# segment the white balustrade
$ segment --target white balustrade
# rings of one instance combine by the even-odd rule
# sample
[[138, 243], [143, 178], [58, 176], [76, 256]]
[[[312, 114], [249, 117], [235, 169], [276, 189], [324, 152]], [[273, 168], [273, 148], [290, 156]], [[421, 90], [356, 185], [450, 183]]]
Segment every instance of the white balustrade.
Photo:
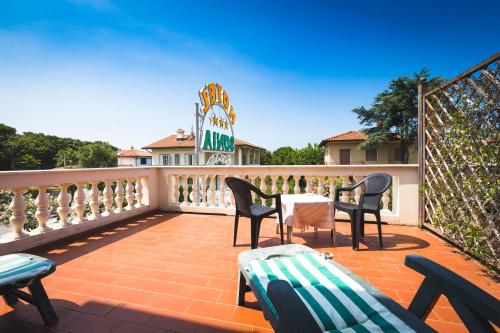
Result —
[[294, 183], [295, 181], [294, 189], [294, 194], [300, 194], [300, 182], [301, 176], [299, 175], [294, 175]]
[[[341, 194], [340, 202], [349, 202], [349, 192], [347, 191], [343, 191]], [[343, 180], [342, 186], [345, 187], [350, 185], [349, 180], [349, 176], [342, 176], [342, 182]]]
[[124, 195], [123, 179], [117, 179], [116, 181], [115, 196], [115, 200], [117, 207], [114, 211], [117, 215], [123, 211]]
[[[234, 197], [225, 183], [225, 177], [235, 176], [246, 179], [262, 191], [267, 193], [266, 177], [270, 177], [270, 192], [277, 193], [279, 189], [283, 194], [304, 192], [328, 195], [333, 200], [338, 176], [342, 179], [343, 186], [350, 186], [350, 176], [357, 181], [364, 175], [376, 172], [388, 172], [393, 178], [393, 187], [382, 195], [382, 220], [389, 223], [417, 224], [417, 208], [418, 186], [417, 167], [410, 165], [378, 165], [374, 166], [205, 166], [130, 168], [42, 171], [29, 171], [29, 178], [18, 172], [0, 172], [0, 189], [8, 189], [14, 195], [9, 207], [12, 212], [10, 220], [12, 234], [0, 234], [0, 253], [4, 243], [32, 238], [36, 239], [33, 244], [45, 244], [43, 237], [52, 237], [57, 234], [65, 235], [72, 234], [67, 232], [61, 233], [55, 229], [64, 228], [78, 228], [74, 230], [86, 230], [86, 225], [102, 225], [101, 221], [108, 223], [156, 209], [166, 211], [234, 214]], [[32, 231], [24, 231], [26, 221], [23, 191], [29, 187], [34, 187], [39, 190], [35, 200], [36, 210], [35, 217], [39, 227]], [[49, 199], [47, 193], [53, 193], [54, 186], [60, 189], [57, 198], [57, 215], [49, 211]], [[98, 184], [104, 183], [102, 194], [103, 213], [99, 214], [100, 198]], [[70, 186], [76, 188], [70, 209], [71, 197], [67, 190]], [[342, 192], [341, 201], [349, 201], [350, 192]], [[85, 217], [87, 200], [92, 213]], [[352, 192], [355, 200], [359, 200], [360, 190]], [[301, 176], [305, 181], [305, 190], [300, 185]], [[181, 196], [185, 199], [182, 203], [178, 201]], [[277, 184], [282, 179], [283, 183], [282, 187]], [[347, 218], [339, 212], [339, 218]], [[128, 205], [123, 209], [125, 198]], [[218, 185], [217, 176], [220, 180], [220, 186], [217, 190]], [[289, 180], [293, 179], [294, 185], [290, 185]], [[70, 224], [70, 211], [73, 218]], [[89, 191], [84, 190], [90, 184]], [[53, 223], [57, 216], [58, 223]], [[116, 186], [113, 194], [114, 181]], [[134, 197], [138, 200], [134, 204]]]
[[35, 217], [38, 223], [38, 227], [32, 232], [35, 234], [43, 233], [52, 229], [46, 225], [49, 218], [49, 203], [47, 191], [47, 186], [39, 186], [38, 189], [38, 194], [36, 199], [35, 204], [37, 208], [35, 213]]
[[[278, 176], [272, 176], [270, 177], [272, 182], [271, 189], [271, 193], [273, 194], [277, 193], [277, 184], [276, 184]], [[276, 200], [274, 197], [272, 200], [272, 206], [276, 206]]]
[[70, 211], [69, 202], [70, 204], [70, 195], [67, 191], [68, 187], [68, 184], [61, 184], [57, 186], [59, 186], [60, 190], [57, 200], [58, 204], [57, 212], [59, 216], [59, 224], [56, 226], [60, 228], [67, 226], [70, 224], [68, 215]]
[[23, 227], [26, 220], [25, 211], [25, 203], [23, 193], [27, 188], [16, 188], [12, 189], [13, 197], [11, 202], [9, 208], [12, 213], [11, 217], [9, 219], [11, 225], [13, 230], [13, 234], [11, 238], [15, 240], [28, 236], [23, 230]]
[[125, 210], [131, 210], [135, 208], [134, 199], [135, 198], [134, 193], [133, 178], [127, 178], [127, 184], [125, 189], [126, 193], [127, 207], [126, 205]]
[[77, 183], [76, 186], [77, 188], [74, 195], [73, 202], [73, 209], [75, 212], [76, 216], [73, 220], [72, 223], [77, 224], [83, 222], [85, 219], [84, 215], [86, 206], [85, 199], [85, 194], [84, 187], [85, 183]]
[[87, 218], [90, 220], [93, 220], [98, 218], [100, 216], [99, 205], [100, 207], [99, 196], [98, 181], [92, 181], [91, 184], [91, 190], [89, 193], [89, 206], [91, 211], [91, 215]]
[[105, 180], [105, 186], [103, 192], [103, 204], [105, 208], [105, 210], [102, 214], [102, 216], [108, 216], [112, 214], [113, 212], [113, 192], [110, 180]]

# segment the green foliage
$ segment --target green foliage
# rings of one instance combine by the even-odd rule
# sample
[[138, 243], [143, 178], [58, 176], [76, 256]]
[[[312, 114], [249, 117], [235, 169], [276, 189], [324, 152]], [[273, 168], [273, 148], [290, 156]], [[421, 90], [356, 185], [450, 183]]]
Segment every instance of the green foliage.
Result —
[[[0, 170], [53, 169], [51, 168], [63, 166], [66, 159], [66, 165], [79, 165], [78, 153], [81, 148], [92, 143], [79, 140], [48, 135], [41, 133], [26, 132], [21, 134], [16, 133], [16, 129], [0, 123]], [[113, 151], [117, 149], [106, 143], [96, 142], [112, 148]], [[106, 163], [112, 166], [113, 163]]]
[[[305, 148], [295, 149], [289, 146], [281, 147], [274, 151], [270, 156], [270, 164], [275, 165], [317, 165], [324, 164], [324, 149], [317, 144], [313, 144], [309, 143]], [[267, 158], [266, 162], [269, 161], [269, 157], [265, 157]]]
[[117, 156], [114, 147], [107, 143], [101, 142], [95, 142], [97, 143], [88, 144], [82, 147], [78, 152], [79, 165], [84, 168], [117, 167]]
[[30, 154], [23, 154], [25, 155], [18, 156], [14, 158], [13, 162], [13, 166], [15, 170], [28, 170], [39, 169], [40, 165], [41, 165], [41, 161], [32, 155]]
[[56, 167], [61, 167], [79, 165], [78, 160], [79, 162], [78, 155], [78, 150], [75, 149], [71, 147], [70, 147], [59, 150], [56, 154], [55, 159], [55, 163]]
[[266, 150], [264, 151], [262, 151], [260, 157], [260, 161], [261, 165], [268, 165], [272, 164], [272, 154], [270, 151]]
[[385, 141], [392, 140], [395, 136], [399, 137], [401, 144], [401, 163], [408, 163], [408, 151], [409, 145], [417, 139], [418, 123], [418, 86], [421, 79], [428, 79], [426, 86], [430, 89], [441, 83], [443, 79], [438, 77], [429, 79], [429, 71], [425, 68], [418, 73], [414, 73], [413, 77], [402, 76], [391, 81], [388, 88], [380, 93], [375, 97], [371, 108], [359, 107], [352, 110], [357, 116], [360, 121], [361, 125], [368, 126], [363, 130], [369, 137], [362, 143], [359, 148], [368, 149]]

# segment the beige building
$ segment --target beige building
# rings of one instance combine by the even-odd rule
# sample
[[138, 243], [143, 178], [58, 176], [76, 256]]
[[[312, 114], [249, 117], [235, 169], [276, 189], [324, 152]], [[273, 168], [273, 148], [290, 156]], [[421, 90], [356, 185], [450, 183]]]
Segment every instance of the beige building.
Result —
[[[319, 144], [325, 148], [325, 164], [330, 165], [354, 165], [377, 164], [400, 164], [400, 156], [401, 152], [399, 139], [395, 138], [389, 141], [383, 143], [371, 149], [365, 150], [359, 148], [360, 143], [367, 139], [367, 134], [357, 131], [350, 131], [350, 132], [339, 134], [326, 139]], [[408, 160], [409, 164], [414, 164], [418, 163], [417, 156], [417, 148], [416, 144], [411, 144], [409, 150], [409, 156]]]
[[[195, 144], [195, 136], [193, 131], [185, 135], [185, 130], [179, 129], [176, 135], [171, 135], [150, 144], [142, 148], [151, 152], [153, 165], [196, 165], [194, 152]], [[241, 140], [235, 139], [235, 153], [231, 155], [231, 165], [260, 165], [261, 152], [265, 149], [258, 146]], [[204, 165], [213, 153], [204, 152], [200, 154], [199, 165]]]

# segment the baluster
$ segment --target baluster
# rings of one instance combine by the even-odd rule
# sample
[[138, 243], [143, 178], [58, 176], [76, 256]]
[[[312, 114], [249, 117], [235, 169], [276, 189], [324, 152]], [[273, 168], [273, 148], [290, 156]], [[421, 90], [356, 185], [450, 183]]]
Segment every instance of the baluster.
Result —
[[329, 177], [330, 186], [329, 189], [329, 198], [334, 201], [335, 201], [335, 190], [336, 186], [335, 183], [336, 177], [332, 176], [333, 177]]
[[76, 184], [77, 188], [76, 191], [74, 195], [74, 199], [73, 208], [76, 214], [76, 216], [71, 223], [76, 224], [80, 223], [85, 220], [84, 216], [85, 210], [85, 194], [84, 187], [85, 183], [78, 183]]
[[229, 189], [229, 202], [230, 206], [228, 207], [233, 208], [237, 207], [235, 205], [235, 203], [234, 194], [233, 194], [231, 189]]
[[[144, 205], [142, 201], [143, 199], [143, 177], [137, 177], [136, 185], [135, 190], [136, 188], [137, 207], [143, 207]], [[187, 177], [186, 179], [186, 187], [187, 185]], [[186, 202], [188, 202], [187, 199], [186, 197]]]
[[226, 202], [225, 197], [226, 199], [225, 182], [225, 175], [221, 175], [223, 176], [220, 176], [220, 192], [219, 207], [221, 207], [225, 208], [226, 206]]
[[180, 202], [180, 198], [179, 181], [179, 176], [175, 175], [173, 176], [174, 178], [173, 188], [174, 192], [174, 204], [178, 205]]
[[119, 213], [123, 211], [124, 196], [123, 179], [118, 179], [116, 180], [115, 197], [117, 207], [114, 212], [117, 213]]
[[390, 212], [389, 207], [390, 198], [389, 193], [390, 189], [388, 189], [383, 193], [382, 198], [383, 207], [382, 212], [387, 213], [389, 213]]
[[[255, 187], [256, 183], [256, 176], [252, 175], [248, 175], [248, 179], [249, 183], [253, 184]], [[255, 200], [256, 196], [255, 192], [251, 191], [252, 202], [255, 203]], [[253, 178], [253, 183], [252, 181]]]
[[37, 208], [35, 213], [35, 217], [38, 222], [38, 227], [32, 233], [36, 234], [42, 233], [52, 229], [46, 225], [49, 217], [49, 202], [47, 194], [47, 186], [39, 186], [38, 189], [38, 194], [34, 204], [38, 207]]
[[[180, 206], [186, 206], [187, 204], [187, 196], [184, 195], [185, 190], [184, 181], [184, 177], [180, 177], [179, 175], [179, 182], [178, 186], [179, 190], [179, 198]], [[184, 198], [182, 202], [180, 202], [180, 197]], [[187, 181], [186, 182], [187, 184]]]
[[113, 190], [111, 186], [111, 181], [109, 180], [105, 180], [105, 186], [103, 192], [103, 202], [105, 209], [105, 210], [102, 214], [102, 216], [108, 216], [112, 214], [113, 212]]
[[194, 175], [193, 180], [192, 190], [193, 196], [193, 200], [192, 205], [194, 206], [198, 206], [198, 176], [196, 175]]
[[289, 194], [289, 189], [288, 178], [290, 177], [286, 176], [281, 177], [283, 178], [283, 184], [282, 191], [284, 195], [285, 193], [285, 195]]
[[69, 225], [68, 219], [68, 215], [70, 211], [69, 202], [70, 204], [70, 194], [67, 192], [68, 184], [61, 184], [57, 186], [60, 188], [60, 192], [57, 199], [58, 205], [57, 212], [59, 216], [60, 223], [57, 227], [63, 227]]
[[[260, 180], [260, 184], [259, 189], [264, 193], [266, 193], [266, 176], [261, 175], [259, 176]], [[266, 205], [266, 200], [262, 198], [261, 199], [261, 203], [262, 205]]]
[[131, 210], [135, 208], [134, 199], [134, 194], [133, 179], [131, 178], [127, 178], [127, 184], [125, 189], [126, 191], [126, 195], [127, 205], [125, 208], [125, 210]]
[[319, 178], [318, 176], [318, 181], [317, 194], [318, 194], [322, 196], [324, 195], [324, 178], [325, 177], [321, 176]]
[[305, 193], [311, 193], [311, 177], [305, 177], [306, 184]]
[[9, 219], [11, 225], [13, 230], [12, 239], [14, 240], [22, 238], [28, 236], [28, 234], [24, 232], [23, 227], [26, 221], [25, 210], [25, 203], [23, 193], [25, 190], [25, 188], [16, 188], [11, 190], [13, 193], [13, 197], [9, 207], [12, 213], [11, 217]]
[[93, 220], [99, 217], [100, 215], [99, 208], [100, 204], [99, 201], [99, 196], [98, 181], [92, 181], [91, 184], [91, 190], [89, 194], [89, 205], [91, 210], [91, 214], [88, 218], [89, 220]]
[[299, 175], [294, 175], [294, 179], [295, 183], [294, 188], [294, 193], [296, 194], [300, 194], [300, 180], [301, 176]]
[[[349, 202], [349, 192], [347, 191], [343, 191], [341, 197], [340, 201], [343, 202]], [[342, 176], [343, 186], [344, 187], [349, 186], [349, 177], [347, 176]]]
[[206, 198], [207, 193], [206, 184], [208, 176], [204, 175], [200, 177], [201, 181], [201, 206], [203, 207], [207, 207], [207, 196]]
[[210, 189], [211, 193], [210, 194], [210, 204], [212, 207], [216, 207], [218, 203], [217, 202], [216, 183], [216, 175], [213, 175], [211, 178]]
[[[356, 204], [359, 203], [359, 199], [361, 195], [361, 186], [359, 186], [355, 189], [355, 193], [354, 196]], [[360, 176], [355, 176], [354, 179], [355, 183], [356, 183], [362, 179], [364, 177]]]
[[[277, 193], [277, 180], [278, 176], [271, 176], [271, 182], [272, 180], [271, 187], [271, 193], [273, 194]], [[275, 198], [273, 198], [272, 201], [272, 206], [276, 206]]]

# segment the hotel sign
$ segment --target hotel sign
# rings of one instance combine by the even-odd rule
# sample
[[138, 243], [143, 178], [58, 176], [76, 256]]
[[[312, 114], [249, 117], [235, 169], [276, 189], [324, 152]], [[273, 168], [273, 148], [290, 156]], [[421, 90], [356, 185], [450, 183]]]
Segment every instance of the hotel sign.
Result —
[[236, 120], [236, 115], [231, 104], [227, 93], [219, 83], [209, 83], [199, 90], [199, 96], [201, 103], [201, 107], [197, 108], [196, 115], [197, 118], [196, 123], [197, 131], [196, 135], [197, 141], [197, 152], [210, 152], [214, 153], [206, 164], [230, 164], [230, 157], [226, 154], [234, 154], [235, 150], [235, 143], [233, 126]]

